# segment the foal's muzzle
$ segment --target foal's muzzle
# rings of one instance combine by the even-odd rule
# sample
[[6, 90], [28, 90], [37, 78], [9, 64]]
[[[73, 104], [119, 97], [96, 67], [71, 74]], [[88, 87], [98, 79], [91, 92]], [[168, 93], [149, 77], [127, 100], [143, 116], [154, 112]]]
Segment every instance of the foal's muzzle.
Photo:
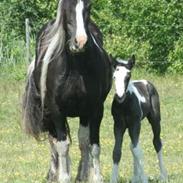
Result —
[[115, 98], [119, 103], [123, 103], [126, 97], [126, 93], [121, 97], [120, 97], [116, 94], [115, 93]]

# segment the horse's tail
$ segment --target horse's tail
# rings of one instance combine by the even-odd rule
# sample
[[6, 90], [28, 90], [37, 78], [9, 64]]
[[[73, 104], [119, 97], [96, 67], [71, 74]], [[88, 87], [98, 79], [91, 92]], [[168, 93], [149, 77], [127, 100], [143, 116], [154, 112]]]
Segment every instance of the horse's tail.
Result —
[[35, 83], [32, 72], [30, 73], [29, 74], [28, 79], [25, 91], [23, 98], [23, 104], [22, 115], [23, 113], [22, 127], [26, 134], [33, 136], [35, 139], [39, 140], [39, 135], [40, 137], [41, 132], [43, 132], [43, 114], [41, 104], [41, 100], [40, 95], [35, 84]]

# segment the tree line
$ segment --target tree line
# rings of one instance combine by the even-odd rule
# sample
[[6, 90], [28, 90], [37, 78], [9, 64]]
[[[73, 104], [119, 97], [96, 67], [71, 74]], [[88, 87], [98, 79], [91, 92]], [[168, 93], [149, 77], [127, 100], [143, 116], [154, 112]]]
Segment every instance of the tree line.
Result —
[[[132, 53], [136, 54], [138, 67], [144, 67], [159, 73], [171, 72], [178, 73], [183, 73], [183, 12], [182, 14], [183, 5], [182, 0], [103, 0], [92, 0], [92, 8], [91, 17], [98, 25], [104, 34], [105, 46], [108, 52], [117, 57], [128, 58]], [[34, 37], [43, 24], [49, 20], [54, 18], [55, 16], [58, 0], [34, 0], [30, 1], [26, 0], [3, 0], [0, 3], [0, 21], [1, 31], [0, 40], [5, 44], [10, 41], [12, 36], [17, 37], [23, 40], [25, 32], [25, 19], [29, 18], [31, 24], [32, 36]]]

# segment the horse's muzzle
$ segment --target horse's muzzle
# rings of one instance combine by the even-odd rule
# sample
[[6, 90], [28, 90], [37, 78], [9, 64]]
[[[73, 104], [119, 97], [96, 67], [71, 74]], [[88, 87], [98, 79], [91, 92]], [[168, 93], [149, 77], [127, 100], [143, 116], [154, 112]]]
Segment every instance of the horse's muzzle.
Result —
[[84, 44], [83, 42], [80, 44], [79, 45], [77, 41], [75, 41], [69, 45], [69, 48], [72, 53], [78, 53], [86, 51], [85, 50], [86, 41]]

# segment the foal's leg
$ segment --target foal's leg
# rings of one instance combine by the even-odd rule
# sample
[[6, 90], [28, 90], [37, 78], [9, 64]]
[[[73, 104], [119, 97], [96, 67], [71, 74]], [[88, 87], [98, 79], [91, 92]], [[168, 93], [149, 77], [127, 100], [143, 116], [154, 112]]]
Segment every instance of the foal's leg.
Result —
[[141, 125], [140, 122], [141, 124], [140, 120], [134, 123], [130, 124], [129, 125], [129, 133], [131, 140], [132, 144], [131, 145], [131, 151], [133, 155], [134, 165], [134, 174], [132, 179], [132, 183], [147, 183], [148, 181], [148, 180], [144, 173], [143, 162], [143, 155], [141, 149], [139, 145], [139, 137]]
[[56, 141], [56, 139], [50, 135], [48, 136], [51, 148], [51, 157], [50, 168], [47, 176], [48, 182], [49, 183], [50, 183], [57, 180], [58, 176], [57, 173], [58, 175], [58, 154], [56, 149], [55, 148], [54, 142], [52, 141]]
[[121, 151], [123, 138], [124, 132], [125, 134], [126, 126], [124, 122], [123, 124], [123, 121], [115, 117], [114, 118], [114, 131], [115, 141], [115, 145], [113, 151], [113, 165], [112, 174], [111, 176], [110, 183], [117, 183], [118, 181], [118, 174], [119, 168], [118, 168], [121, 157]]
[[80, 183], [78, 182], [86, 181], [88, 177], [89, 163], [89, 127], [87, 121], [87, 119], [80, 118], [80, 125], [78, 133], [79, 145], [79, 146], [81, 153], [81, 158], [78, 169], [78, 173], [76, 178], [76, 182]]
[[160, 136], [161, 131], [160, 118], [159, 116], [155, 116], [154, 114], [149, 114], [148, 117], [147, 117], [151, 125], [153, 132], [154, 137], [153, 138], [153, 144], [156, 151], [159, 163], [160, 173], [160, 179], [163, 181], [167, 181], [168, 179], [167, 172], [164, 165], [163, 161], [162, 152], [162, 144]]
[[90, 141], [91, 147], [90, 151], [91, 155], [91, 165], [90, 174], [90, 178], [89, 182], [94, 183], [102, 183], [103, 181], [103, 179], [101, 175], [100, 168], [100, 161], [99, 159], [100, 155], [99, 134], [99, 130], [101, 122], [103, 115], [103, 105], [100, 107], [95, 111], [94, 112], [89, 120], [90, 130]]

